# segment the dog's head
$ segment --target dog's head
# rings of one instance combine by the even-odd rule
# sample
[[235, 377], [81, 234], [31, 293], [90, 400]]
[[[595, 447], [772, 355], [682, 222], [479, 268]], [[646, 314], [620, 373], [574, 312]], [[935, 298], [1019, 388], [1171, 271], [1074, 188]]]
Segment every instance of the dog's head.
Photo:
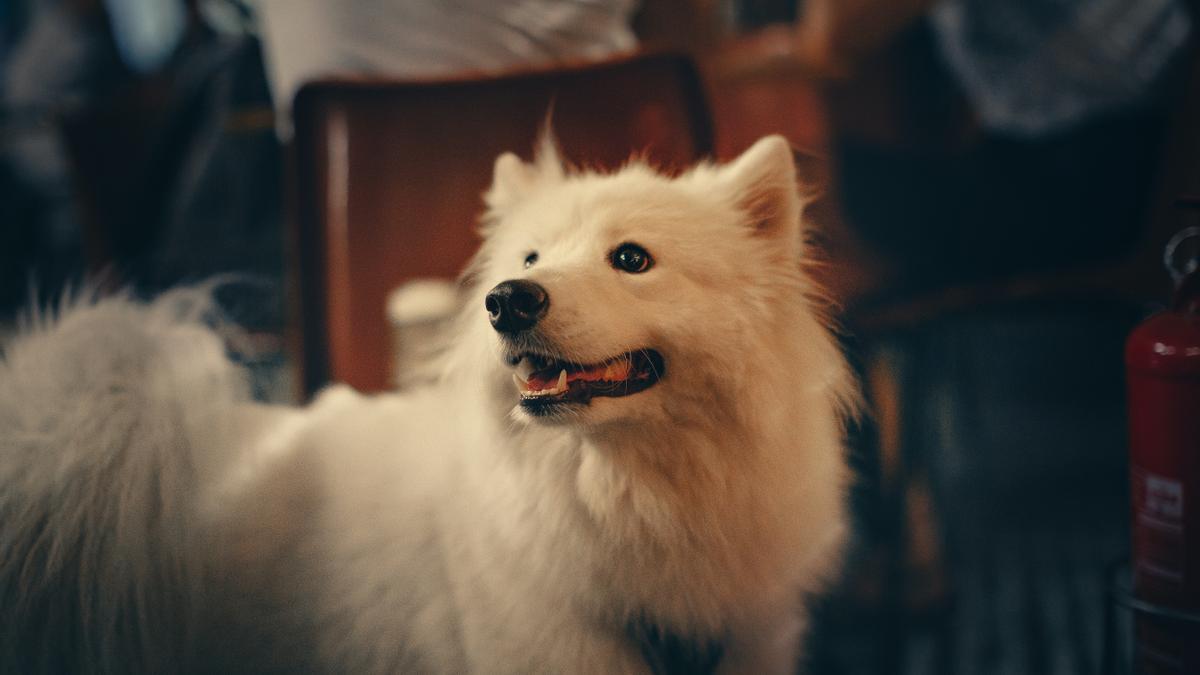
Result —
[[489, 211], [484, 220], [484, 246], [472, 269], [473, 287], [463, 339], [492, 346], [484, 367], [493, 394], [519, 418], [546, 423], [569, 423], [590, 426], [681, 418], [689, 402], [711, 401], [714, 396], [737, 396], [731, 385], [772, 367], [770, 351], [780, 337], [780, 315], [805, 309], [796, 305], [802, 291], [800, 209], [792, 152], [783, 137], [764, 138], [729, 165], [704, 164], [678, 177], [663, 176], [639, 162], [609, 175], [565, 169], [547, 142], [533, 164], [507, 153], [496, 160], [493, 184], [485, 196]]

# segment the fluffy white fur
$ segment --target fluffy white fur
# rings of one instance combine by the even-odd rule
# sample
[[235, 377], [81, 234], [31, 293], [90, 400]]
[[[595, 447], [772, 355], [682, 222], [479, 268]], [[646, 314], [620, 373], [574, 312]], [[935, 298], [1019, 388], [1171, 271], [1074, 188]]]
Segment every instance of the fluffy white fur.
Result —
[[[611, 176], [566, 169], [549, 150], [530, 165], [509, 154], [498, 158], [484, 223], [485, 244], [469, 271], [464, 308], [438, 384], [408, 393], [367, 397], [333, 386], [303, 411], [267, 408], [247, 403], [242, 375], [226, 360], [220, 338], [196, 319], [196, 293], [177, 293], [145, 305], [120, 297], [68, 304], [57, 318], [40, 319], [6, 348], [0, 366], [0, 626], [0, 670], [166, 670], [490, 673], [638, 673], [648, 668], [626, 628], [633, 621], [724, 646], [722, 673], [786, 673], [795, 669], [807, 599], [835, 573], [846, 532], [843, 422], [856, 396], [844, 360], [810, 299], [813, 290], [802, 272], [801, 205], [788, 144], [772, 136], [727, 166], [704, 165], [673, 179], [636, 162]], [[501, 341], [488, 323], [483, 294], [508, 279], [531, 279], [549, 290], [551, 309], [538, 327], [537, 339], [565, 359], [591, 363], [640, 347], [658, 350], [667, 374], [651, 389], [622, 398], [598, 398], [569, 414], [536, 419], [522, 411]], [[614, 270], [607, 255], [625, 241], [650, 250], [656, 265], [643, 275]], [[539, 262], [528, 269], [522, 263], [536, 249]]]

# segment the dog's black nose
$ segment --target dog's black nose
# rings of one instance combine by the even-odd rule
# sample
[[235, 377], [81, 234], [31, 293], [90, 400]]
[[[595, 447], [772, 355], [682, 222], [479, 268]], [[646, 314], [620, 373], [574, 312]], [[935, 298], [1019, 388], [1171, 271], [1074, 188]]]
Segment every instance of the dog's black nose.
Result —
[[499, 284], [486, 295], [485, 304], [491, 323], [495, 330], [504, 333], [514, 333], [532, 328], [546, 312], [549, 304], [549, 296], [542, 286], [527, 280], [509, 280]]

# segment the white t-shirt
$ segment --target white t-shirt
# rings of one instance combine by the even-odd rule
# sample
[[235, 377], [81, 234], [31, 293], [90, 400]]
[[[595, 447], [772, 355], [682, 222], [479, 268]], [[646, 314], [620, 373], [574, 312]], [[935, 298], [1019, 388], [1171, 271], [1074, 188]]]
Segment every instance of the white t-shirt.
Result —
[[256, 0], [276, 108], [285, 128], [292, 100], [301, 85], [314, 78], [347, 74], [421, 78], [468, 72], [485, 72], [578, 59], [597, 59], [633, 49], [637, 42], [629, 26], [638, 0]]

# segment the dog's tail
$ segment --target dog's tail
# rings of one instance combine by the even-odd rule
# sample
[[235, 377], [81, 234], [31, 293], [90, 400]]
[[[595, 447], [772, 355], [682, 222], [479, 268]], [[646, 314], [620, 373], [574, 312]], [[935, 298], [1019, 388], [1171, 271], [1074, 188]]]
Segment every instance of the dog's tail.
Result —
[[0, 672], [177, 672], [190, 655], [193, 620], [203, 576], [203, 536], [195, 506], [197, 489], [221, 459], [227, 416], [246, 395], [245, 375], [227, 357], [222, 338], [203, 321], [212, 308], [210, 288], [174, 291], [147, 305], [124, 296], [65, 300], [56, 315], [34, 314], [0, 352]]

